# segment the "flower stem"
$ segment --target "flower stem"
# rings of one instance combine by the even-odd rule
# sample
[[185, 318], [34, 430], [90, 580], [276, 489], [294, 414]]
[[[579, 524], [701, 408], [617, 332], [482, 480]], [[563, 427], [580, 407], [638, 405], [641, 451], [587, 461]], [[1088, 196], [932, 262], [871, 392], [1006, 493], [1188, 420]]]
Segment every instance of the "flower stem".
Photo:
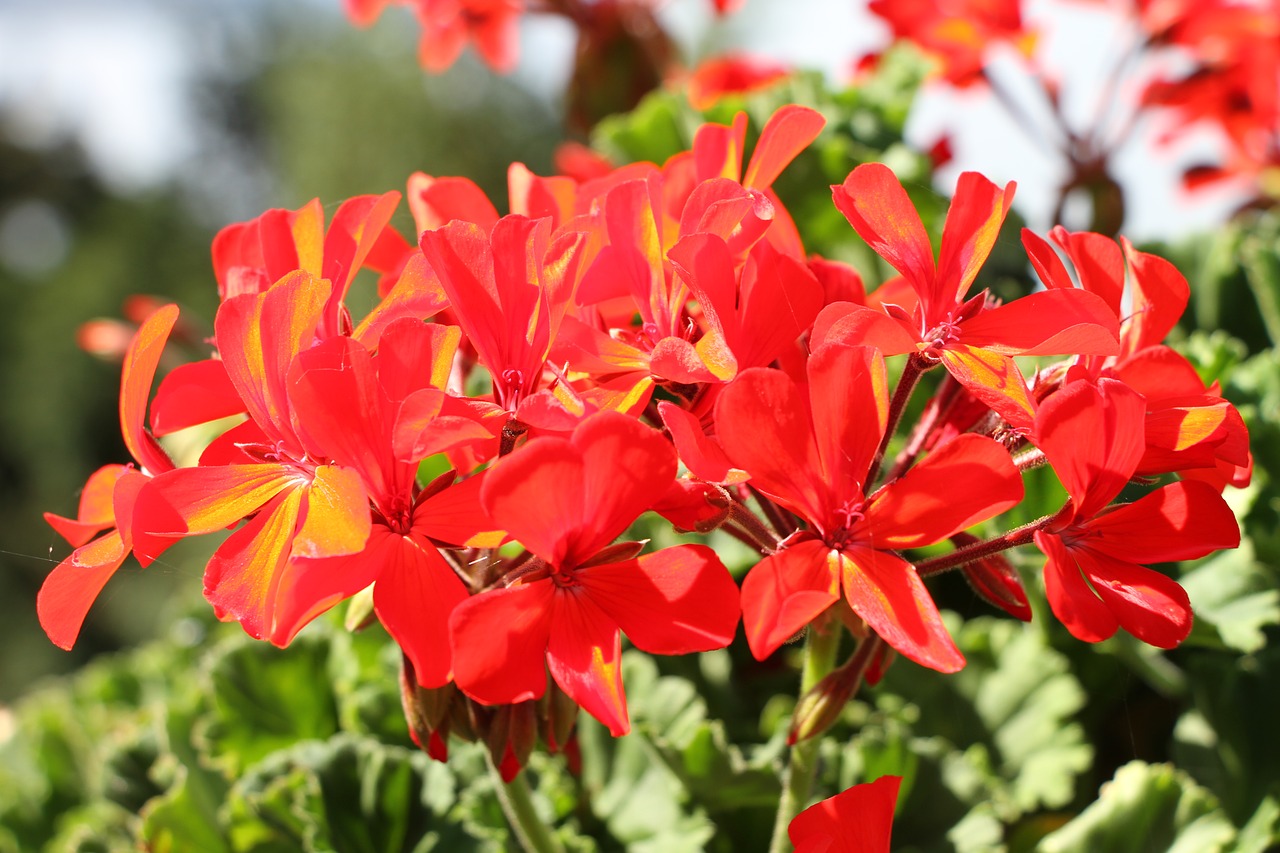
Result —
[[727, 521], [747, 536], [762, 555], [768, 555], [773, 553], [778, 549], [779, 537], [765, 525], [746, 505], [734, 499], [730, 504], [728, 517]]
[[505, 816], [522, 849], [528, 853], [564, 853], [564, 849], [535, 809], [525, 773], [521, 770], [511, 782], [505, 782], [491, 757], [486, 750], [486, 760], [490, 774], [494, 781], [498, 798]]
[[[789, 824], [808, 803], [817, 764], [817, 759], [821, 738], [812, 738], [796, 744], [792, 747], [788, 764], [783, 777], [783, 788], [776, 817], [769, 853], [785, 853], [791, 849], [788, 833]], [[807, 635], [799, 696], [803, 697], [834, 668], [839, 645], [841, 625], [832, 619], [826, 624], [812, 624]]]
[[928, 577], [943, 572], [1032, 541], [1035, 533], [1047, 526], [1062, 513], [1056, 513], [1041, 518], [1010, 531], [998, 537], [958, 548], [950, 553], [916, 563], [916, 569], [921, 577]]
[[916, 355], [910, 355], [907, 360], [891, 400], [884, 434], [864, 484], [864, 491], [868, 491], [871, 484], [875, 482], [881, 467], [888, 446], [895, 432], [905, 410], [908, 402], [922, 374], [929, 365]]

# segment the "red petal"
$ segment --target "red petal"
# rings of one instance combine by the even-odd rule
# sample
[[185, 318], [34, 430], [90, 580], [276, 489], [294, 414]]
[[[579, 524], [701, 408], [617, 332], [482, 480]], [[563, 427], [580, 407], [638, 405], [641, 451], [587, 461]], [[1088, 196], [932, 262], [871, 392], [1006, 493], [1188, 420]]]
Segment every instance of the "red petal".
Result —
[[1161, 343], [1180, 318], [1189, 300], [1190, 290], [1187, 280], [1175, 266], [1164, 258], [1135, 250], [1126, 239], [1120, 238], [1132, 276], [1132, 310], [1126, 321], [1125, 347], [1127, 351], [1132, 352]]
[[933, 251], [927, 234], [917, 212], [896, 176], [884, 164], [871, 163], [857, 166], [840, 186], [832, 188], [835, 205], [872, 249], [887, 261], [907, 279], [922, 299], [927, 299], [935, 277]]
[[1081, 541], [1091, 549], [1118, 559], [1143, 564], [1200, 558], [1218, 549], [1239, 547], [1240, 539], [1239, 525], [1229, 506], [1213, 488], [1204, 483], [1183, 481], [1167, 485], [1132, 503], [1106, 511], [1086, 523]]
[[342, 203], [332, 218], [324, 240], [322, 278], [328, 279], [334, 287], [330, 311], [336, 309], [336, 303], [342, 299], [351, 281], [364, 264], [366, 258], [390, 220], [400, 199], [400, 192], [390, 191], [380, 195], [366, 195], [350, 198]]
[[715, 408], [716, 432], [721, 445], [733, 464], [749, 472], [755, 486], [812, 521], [823, 520], [829, 501], [828, 488], [823, 479], [806, 400], [790, 377], [778, 370], [753, 368], [742, 373], [721, 394]]
[[508, 588], [495, 590], [470, 597], [455, 608], [449, 622], [454, 678], [459, 688], [474, 699], [485, 704], [507, 704], [540, 698], [546, 691], [546, 659], [553, 618], [554, 586], [550, 579]]
[[820, 541], [807, 540], [766, 557], [749, 572], [743, 583], [741, 594], [744, 628], [750, 649], [757, 660], [763, 660], [803, 629], [839, 598], [839, 578], [834, 553]]
[[779, 109], [766, 122], [741, 181], [744, 186], [760, 189], [768, 188], [787, 165], [817, 138], [825, 124], [825, 118], [815, 110], [791, 103]]
[[410, 659], [419, 685], [426, 688], [441, 687], [453, 678], [448, 629], [452, 611], [469, 597], [466, 587], [431, 544], [411, 537], [394, 535], [389, 536], [374, 591], [374, 604], [379, 619]]
[[797, 853], [889, 853], [893, 818], [902, 776], [881, 776], [873, 782], [856, 785], [803, 811], [793, 819], [788, 828], [789, 837]]
[[574, 536], [585, 524], [590, 511], [586, 505], [581, 487], [585, 474], [581, 451], [567, 440], [554, 437], [545, 437], [533, 440], [488, 471], [479, 496], [488, 516], [532, 552], [555, 565], [561, 565], [567, 555]]
[[1016, 186], [1012, 181], [1002, 189], [977, 172], [964, 172], [960, 177], [945, 221], [938, 266], [936, 292], [930, 302], [936, 308], [949, 308], [962, 300], [995, 244], [1000, 229], [1011, 203]]
[[1116, 559], [1088, 548], [1078, 548], [1071, 551], [1102, 602], [1118, 619], [1120, 626], [1143, 642], [1165, 649], [1174, 648], [1186, 638], [1192, 627], [1192, 615], [1188, 596], [1180, 585], [1160, 573], [1128, 561]]
[[124, 358], [119, 405], [121, 429], [125, 445], [139, 465], [153, 475], [170, 470], [174, 467], [171, 460], [144, 428], [147, 403], [155, 373], [168, 336], [178, 317], [177, 305], [168, 305], [159, 309], [144, 321], [129, 346]]
[[154, 435], [162, 436], [187, 427], [246, 412], [245, 406], [228, 377], [225, 365], [220, 359], [208, 359], [177, 366], [165, 376], [151, 405], [150, 422]]
[[324, 341], [298, 354], [290, 370], [289, 401], [297, 417], [298, 431], [313, 458], [328, 459], [359, 472], [375, 498], [380, 499], [403, 490], [407, 494], [410, 482], [397, 483], [397, 465], [392, 453], [389, 405], [375, 376], [372, 358], [364, 346], [348, 337], [340, 336]]
[[738, 588], [714, 552], [704, 545], [682, 545], [661, 550], [634, 560], [582, 569], [578, 575], [582, 586], [595, 604], [616, 623], [639, 649], [654, 654], [683, 654], [723, 648], [732, 641], [740, 613]]
[[813, 418], [813, 429], [825, 481], [829, 483], [835, 505], [861, 499], [869, 468], [886, 428], [889, 404], [886, 375], [882, 355], [874, 349], [831, 344], [822, 347], [812, 354], [807, 364], [809, 400]]
[[1070, 289], [1053, 289], [1030, 294], [990, 310], [985, 310], [960, 325], [961, 340], [966, 344], [1008, 355], [1113, 355], [1119, 352], [1119, 329], [1116, 317], [1099, 297], [1082, 290]]
[[942, 361], [948, 372], [982, 403], [993, 410], [1012, 426], [1030, 431], [1035, 425], [1036, 405], [1020, 369], [1012, 357], [987, 350], [960, 345], [947, 348], [941, 352]]
[[1021, 232], [1022, 242], [1034, 269], [1046, 288], [1074, 288], [1075, 284], [1061, 259], [1048, 241], [1037, 235], [1028, 228], [1023, 228]]
[[826, 306], [818, 314], [814, 321], [810, 342], [811, 347], [819, 347], [826, 343], [838, 343], [855, 346], [868, 346], [878, 348], [884, 356], [889, 356], [915, 352], [920, 338], [904, 323], [889, 316], [882, 311], [846, 302], [838, 302]]
[[455, 546], [497, 548], [506, 537], [481, 506], [481, 489], [492, 468], [432, 495], [420, 504], [414, 512], [413, 531], [433, 540]]
[[70, 519], [50, 513], [44, 513], [45, 520], [74, 547], [80, 547], [101, 531], [116, 525], [113, 501], [114, 490], [119, 479], [131, 470], [128, 466], [111, 464], [104, 466], [93, 473], [86, 482], [81, 493], [76, 519]]
[[[583, 457], [583, 506], [589, 509], [584, 533], [589, 533], [575, 547], [581, 559], [586, 559], [619, 536], [637, 517], [665, 494], [675, 479], [677, 468], [676, 455], [672, 446], [660, 433], [627, 416], [612, 412], [602, 412], [583, 421], [573, 433], [572, 441]], [[553, 480], [542, 480], [544, 488], [555, 488], [561, 484]]]
[[567, 590], [557, 590], [553, 600], [554, 612], [547, 651], [547, 664], [552, 676], [569, 697], [608, 728], [613, 736], [617, 737], [627, 734], [630, 728], [621, 674], [620, 632], [613, 620], [600, 610], [589, 596], [578, 596]]
[[37, 596], [37, 612], [40, 623], [51, 641], [61, 649], [70, 650], [76, 641], [88, 611], [107, 582], [123, 562], [128, 553], [118, 532], [113, 530], [106, 535], [79, 548], [63, 561], [46, 577]]
[[372, 350], [378, 347], [383, 330], [396, 321], [409, 318], [421, 321], [437, 314], [449, 306], [448, 297], [438, 277], [428, 264], [425, 257], [418, 251], [414, 251], [406, 263], [394, 286], [354, 330], [352, 336]]
[[938, 448], [901, 478], [888, 484], [874, 496], [867, 510], [865, 524], [875, 548], [889, 550], [920, 547], [938, 542], [959, 531], [1008, 509], [1023, 497], [1022, 479], [1004, 447], [994, 440], [974, 434], [962, 434]]
[[1071, 233], [1058, 225], [1051, 233], [1051, 239], [1066, 251], [1074, 266], [1082, 287], [1086, 290], [1100, 296], [1116, 316], [1121, 316], [1125, 272], [1123, 255], [1114, 240], [1099, 234], [1087, 232]]
[[1034, 534], [1035, 543], [1047, 557], [1044, 574], [1046, 596], [1053, 612], [1074, 637], [1085, 642], [1099, 642], [1112, 636], [1119, 627], [1119, 621], [1086, 582], [1073, 554], [1058, 536], [1039, 531]]
[[694, 475], [709, 482], [718, 483], [737, 483], [747, 480], [746, 473], [734, 467], [717, 441], [705, 433], [697, 416], [668, 401], [660, 401], [658, 405], [659, 413], [672, 438], [681, 460]]
[[204, 592], [219, 619], [239, 621], [246, 632], [258, 639], [277, 637], [276, 617], [279, 606], [277, 591], [287, 567], [290, 549], [302, 504], [303, 489], [293, 488], [278, 495], [251, 520], [232, 534], [215, 553], [206, 566]]
[[455, 218], [476, 224], [486, 231], [490, 231], [499, 218], [498, 212], [482, 189], [469, 179], [461, 177], [448, 177], [436, 178], [417, 171], [407, 181], [407, 199], [418, 233], [437, 229]]
[[332, 557], [358, 553], [363, 550], [371, 530], [369, 500], [359, 476], [353, 470], [331, 465], [322, 465], [317, 468], [311, 484], [306, 487], [306, 502], [301, 519], [301, 526], [294, 539], [293, 552], [294, 557], [317, 558]]
[[922, 665], [943, 672], [956, 672], [964, 666], [965, 660], [953, 642], [927, 589], [912, 565], [891, 553], [859, 547], [838, 553], [845, 595], [852, 609], [894, 649]]
[[1072, 499], [1076, 518], [1090, 518], [1114, 499], [1132, 475], [1145, 451], [1144, 428], [1146, 404], [1142, 397], [1120, 382], [1103, 379], [1096, 385], [1087, 381], [1070, 383], [1049, 397], [1041, 406], [1037, 420], [1037, 443], [1043, 451]]
[[330, 291], [329, 283], [299, 269], [284, 277], [263, 294], [238, 296], [223, 302], [215, 319], [215, 337], [230, 380], [235, 387], [251, 418], [275, 441], [282, 441], [289, 449], [299, 451], [291, 422], [287, 391], [288, 370], [297, 354], [313, 344], [317, 322]]

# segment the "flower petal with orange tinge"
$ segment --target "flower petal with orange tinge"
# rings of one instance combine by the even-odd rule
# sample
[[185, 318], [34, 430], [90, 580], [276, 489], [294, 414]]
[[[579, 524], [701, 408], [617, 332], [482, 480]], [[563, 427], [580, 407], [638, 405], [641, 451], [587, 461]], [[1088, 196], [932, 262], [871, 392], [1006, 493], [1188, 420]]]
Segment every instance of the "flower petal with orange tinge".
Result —
[[289, 449], [300, 452], [291, 422], [287, 383], [289, 368], [297, 354], [313, 344], [317, 325], [330, 291], [329, 283], [301, 270], [286, 275], [263, 294], [238, 296], [223, 302], [215, 319], [215, 338], [230, 380], [243, 401], [250, 417], [275, 441], [283, 442]]
[[843, 184], [832, 188], [835, 205], [869, 246], [904, 276], [924, 300], [935, 277], [935, 267], [932, 247], [916, 209], [897, 178], [890, 169], [882, 164], [871, 163], [858, 166], [847, 176]]
[[782, 171], [806, 148], [815, 140], [827, 122], [822, 114], [810, 108], [790, 103], [774, 112], [764, 126], [742, 178], [743, 186], [761, 189], [769, 187]]
[[1122, 315], [1122, 303], [1125, 275], [1125, 261], [1122, 251], [1115, 241], [1103, 235], [1090, 232], [1071, 233], [1061, 226], [1055, 226], [1050, 233], [1052, 240], [1066, 252], [1074, 267], [1082, 288], [1100, 296], [1117, 317]]
[[1112, 636], [1121, 625], [1115, 614], [1106, 606], [1086, 581], [1072, 553], [1058, 536], [1038, 530], [1034, 535], [1035, 543], [1046, 556], [1044, 575], [1046, 597], [1054, 614], [1073, 636], [1085, 642], [1099, 642]]
[[961, 340], [967, 345], [1009, 355], [1113, 355], [1119, 352], [1119, 327], [1117, 319], [1100, 297], [1082, 290], [1055, 289], [1033, 293], [992, 309], [984, 310], [961, 324]]
[[334, 286], [328, 310], [334, 311], [357, 272], [364, 266], [365, 260], [389, 222], [402, 196], [398, 191], [389, 191], [380, 195], [360, 195], [343, 201], [331, 219], [323, 242], [323, 265], [320, 277], [329, 280]]
[[246, 632], [258, 640], [276, 636], [277, 590], [287, 566], [293, 533], [296, 529], [303, 498], [303, 489], [294, 488], [279, 494], [247, 523], [238, 529], [221, 545], [207, 564], [204, 580], [204, 594], [213, 606], [217, 617], [223, 621], [239, 621]]
[[850, 606], [879, 636], [900, 653], [922, 665], [944, 673], [955, 672], [964, 667], [965, 659], [954, 644], [927, 589], [913, 566], [894, 554], [856, 546], [837, 553], [845, 596]]
[[379, 620], [409, 657], [419, 685], [426, 688], [440, 687], [452, 680], [452, 663], [448, 628], [452, 611], [469, 597], [462, 582], [430, 543], [420, 542], [412, 537], [387, 533], [381, 546], [382, 568], [374, 587], [374, 604]]
[[948, 372], [976, 398], [994, 411], [1013, 427], [1030, 431], [1035, 427], [1036, 405], [1023, 375], [1013, 357], [959, 344], [941, 351], [941, 359]]
[[540, 698], [545, 692], [547, 683], [546, 668], [548, 645], [553, 624], [555, 587], [551, 581], [546, 580], [491, 591], [469, 597], [455, 608], [448, 622], [455, 683], [469, 696], [484, 704], [507, 704]]
[[766, 557], [749, 572], [742, 585], [741, 598], [744, 630], [753, 656], [762, 661], [839, 599], [838, 559], [828, 546], [817, 540], [807, 540]]
[[1004, 447], [994, 440], [974, 434], [962, 434], [937, 448], [901, 478], [890, 483], [873, 498], [866, 511], [866, 525], [875, 548], [890, 550], [919, 547], [935, 543], [978, 522], [994, 516], [1014, 506], [1023, 496], [1022, 479]]
[[1128, 561], [1117, 559], [1085, 547], [1069, 549], [1102, 602], [1116, 617], [1121, 627], [1141, 641], [1160, 648], [1172, 649], [1186, 639], [1192, 627], [1192, 611], [1187, 593], [1176, 581], [1158, 572]]
[[578, 576], [582, 587], [594, 603], [618, 625], [637, 648], [653, 654], [674, 655], [723, 648], [732, 641], [740, 614], [738, 588], [714, 552], [703, 545], [683, 545], [669, 548], [631, 560], [583, 569]]
[[684, 384], [710, 383], [721, 380], [703, 360], [699, 352], [694, 345], [682, 339], [673, 337], [664, 337], [658, 341], [650, 356], [650, 372], [656, 378]]
[[178, 318], [177, 305], [166, 305], [148, 317], [141, 325], [126, 351], [122, 371], [119, 405], [120, 422], [123, 440], [130, 453], [143, 469], [154, 475], [172, 469], [174, 464], [144, 428], [148, 400], [157, 367], [169, 334]]
[[945, 220], [937, 270], [937, 286], [925, 301], [937, 307], [949, 307], [962, 300], [993, 248], [1013, 198], [1016, 186], [1012, 181], [1002, 188], [977, 172], [964, 172], [960, 176]]
[[331, 557], [359, 553], [365, 546], [371, 527], [368, 496], [360, 477], [354, 470], [331, 465], [317, 467], [312, 483], [306, 489], [306, 503], [302, 510], [301, 525], [294, 539], [293, 556], [309, 558]]
[[245, 406], [228, 377], [224, 363], [219, 359], [207, 359], [177, 366], [164, 377], [150, 406], [150, 426], [155, 435], [162, 436], [184, 428], [245, 412]]
[[131, 470], [128, 466], [111, 464], [100, 468], [90, 476], [82, 490], [76, 519], [71, 519], [48, 512], [43, 514], [47, 523], [74, 547], [81, 547], [100, 531], [116, 525], [113, 503], [113, 495], [117, 481]]
[[575, 595], [567, 590], [556, 589], [553, 599], [553, 614], [547, 651], [547, 664], [552, 676], [565, 693], [609, 729], [613, 736], [618, 737], [627, 734], [630, 728], [622, 682], [620, 634], [617, 624], [597, 606], [589, 595]]
[[1240, 540], [1239, 525], [1229, 506], [1215, 490], [1204, 483], [1181, 481], [1164, 486], [1133, 503], [1111, 507], [1081, 526], [1086, 531], [1079, 540], [1091, 550], [1119, 559], [1141, 564], [1196, 559], [1218, 550], [1238, 547]]
[[449, 299], [439, 279], [431, 269], [421, 252], [414, 252], [410, 257], [394, 286], [354, 330], [352, 336], [371, 350], [377, 348], [383, 331], [393, 323], [406, 317], [421, 321], [434, 316], [449, 306]]
[[59, 564], [45, 579], [37, 596], [36, 604], [39, 621], [51, 641], [61, 649], [70, 650], [76, 641], [88, 611], [107, 582], [121, 565], [128, 553], [117, 531], [113, 531], [79, 548]]

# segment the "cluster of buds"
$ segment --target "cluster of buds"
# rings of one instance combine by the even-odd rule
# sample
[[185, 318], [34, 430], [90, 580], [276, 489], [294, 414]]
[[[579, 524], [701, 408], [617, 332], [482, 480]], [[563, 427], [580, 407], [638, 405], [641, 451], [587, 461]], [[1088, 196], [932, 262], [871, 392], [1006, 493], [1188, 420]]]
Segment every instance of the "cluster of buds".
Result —
[[[621, 635], [649, 654], [682, 654], [726, 647], [742, 621], [750, 651], [761, 660], [811, 625], [852, 632], [859, 645], [828, 687], [845, 697], [900, 655], [944, 673], [965, 665], [924, 582], [935, 573], [960, 567], [1009, 612], [1028, 617], [1025, 594], [1000, 552], [1032, 542], [1047, 555], [1045, 582], [1051, 609], [1079, 639], [1098, 642], [1121, 628], [1158, 647], [1173, 647], [1190, 632], [1191, 610], [1181, 586], [1149, 564], [1196, 557], [1239, 543], [1238, 526], [1220, 491], [1249, 480], [1248, 439], [1238, 413], [1163, 341], [1188, 301], [1187, 283], [1168, 262], [1094, 234], [1022, 235], [1044, 289], [1005, 304], [971, 288], [995, 242], [1014, 192], [973, 173], [962, 175], [943, 230], [939, 260], [906, 191], [884, 165], [859, 165], [832, 193], [855, 232], [901, 274], [868, 293], [852, 266], [807, 255], [799, 231], [771, 183], [823, 131], [822, 115], [794, 104], [772, 115], [746, 159], [746, 119], [700, 128], [690, 149], [661, 164], [633, 163], [581, 181], [510, 168], [508, 216], [467, 179], [413, 175], [407, 185], [416, 241], [389, 226], [398, 193], [347, 200], [327, 225], [318, 202], [224, 228], [212, 251], [220, 297], [210, 357], [172, 369], [147, 404], [158, 361], [179, 311], [166, 305], [145, 320], [126, 350], [120, 399], [121, 429], [134, 465], [108, 465], [89, 478], [76, 519], [46, 516], [76, 549], [47, 579], [37, 601], [41, 623], [55, 644], [70, 648], [97, 594], [131, 551], [145, 567], [181, 538], [233, 529], [207, 563], [203, 589], [217, 616], [281, 647], [330, 607], [371, 587], [372, 613], [403, 650], [406, 712], [420, 746], [443, 758], [449, 733], [485, 741], [505, 774], [517, 772], [540, 735], [550, 749], [569, 749], [578, 706], [619, 736], [630, 730], [621, 670]], [[656, 511], [680, 530], [724, 530], [760, 552], [740, 589], [711, 547], [688, 543], [646, 553], [646, 542], [615, 541], [645, 511]], [[1019, 504], [1023, 470], [1049, 463], [1071, 498], [1057, 513], [988, 540], [965, 531]], [[156, 438], [213, 421], [225, 425], [193, 465], [176, 465]], [[378, 274], [379, 303], [362, 319], [351, 316], [346, 296], [361, 269]], [[1179, 476], [1132, 503], [1114, 504], [1124, 486]], [[812, 736], [831, 715], [828, 696], [792, 736]], [[934, 386], [918, 422], [903, 419], [913, 392]], [[1015, 356], [1055, 357], [1028, 378]], [[948, 540], [953, 551], [924, 559], [915, 551]]]

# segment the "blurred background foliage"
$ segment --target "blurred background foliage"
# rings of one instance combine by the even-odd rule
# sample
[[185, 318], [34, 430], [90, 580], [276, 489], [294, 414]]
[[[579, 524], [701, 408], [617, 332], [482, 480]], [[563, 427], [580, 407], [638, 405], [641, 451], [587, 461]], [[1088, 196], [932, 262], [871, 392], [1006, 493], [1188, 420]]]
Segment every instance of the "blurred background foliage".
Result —
[[[134, 850], [140, 837], [155, 851], [503, 850], [508, 839], [479, 750], [460, 746], [446, 768], [411, 748], [399, 708], [396, 652], [377, 628], [352, 637], [324, 619], [285, 652], [246, 639], [238, 627], [216, 624], [199, 594], [207, 541], [175, 549], [145, 573], [128, 563], [96, 605], [73, 654], [50, 646], [34, 618], [35, 590], [66, 549], [38, 516], [43, 509], [73, 515], [80, 485], [97, 466], [126, 459], [115, 412], [120, 368], [76, 348], [77, 327], [92, 317], [115, 317], [136, 292], [182, 304], [190, 352], [197, 352], [217, 303], [207, 247], [218, 226], [265, 210], [400, 188], [411, 171], [470, 176], [502, 205], [507, 164], [517, 160], [546, 175], [562, 132], [559, 106], [465, 59], [442, 77], [425, 76], [413, 60], [413, 37], [388, 24], [360, 32], [308, 5], [245, 4], [192, 16], [188, 25], [218, 46], [187, 92], [202, 120], [198, 144], [178, 169], [145, 189], [123, 190], [99, 173], [73, 135], [35, 146], [15, 132], [0, 100], [0, 683], [0, 850]], [[1175, 344], [1242, 409], [1258, 461], [1253, 485], [1229, 496], [1245, 528], [1242, 549], [1176, 569], [1197, 608], [1196, 630], [1180, 650], [1163, 654], [1121, 636], [1093, 648], [1070, 639], [1037, 596], [1039, 556], [1015, 554], [1037, 614], [1030, 626], [998, 618], [954, 575], [933, 587], [971, 664], [950, 679], [901, 662], [849, 707], [823, 746], [822, 785], [827, 794], [887, 772], [905, 775], [894, 848], [915, 850], [1266, 851], [1280, 838], [1280, 743], [1272, 722], [1280, 700], [1280, 356], [1280, 216], [1254, 212], [1212, 233], [1149, 249], [1172, 258], [1192, 282], [1193, 299]], [[656, 661], [628, 654], [626, 680], [636, 735], [614, 742], [592, 720], [581, 720], [582, 775], [571, 775], [560, 758], [534, 757], [539, 801], [571, 850], [753, 850], [768, 833], [779, 789], [775, 774], [796, 682], [788, 651], [757, 664], [739, 643], [723, 653]], [[758, 127], [777, 105], [794, 99], [823, 109], [829, 128], [776, 185], [815, 251], [857, 263], [871, 283], [887, 272], [831, 206], [827, 189], [859, 162], [883, 159], [899, 171], [936, 238], [947, 203], [930, 188], [931, 162], [902, 143], [904, 121], [924, 69], [904, 52], [858, 89], [831, 94], [816, 75], [714, 107], [706, 118], [726, 122], [742, 107]], [[687, 146], [702, 116], [678, 94], [658, 92], [629, 114], [602, 122], [590, 141], [614, 160], [659, 160]], [[1011, 218], [981, 282], [1009, 296], [1032, 286]], [[1056, 509], [1060, 489], [1044, 469], [1028, 479], [1043, 512]], [[749, 555], [727, 556], [741, 575]], [[395, 224], [412, 228], [403, 205]]]

